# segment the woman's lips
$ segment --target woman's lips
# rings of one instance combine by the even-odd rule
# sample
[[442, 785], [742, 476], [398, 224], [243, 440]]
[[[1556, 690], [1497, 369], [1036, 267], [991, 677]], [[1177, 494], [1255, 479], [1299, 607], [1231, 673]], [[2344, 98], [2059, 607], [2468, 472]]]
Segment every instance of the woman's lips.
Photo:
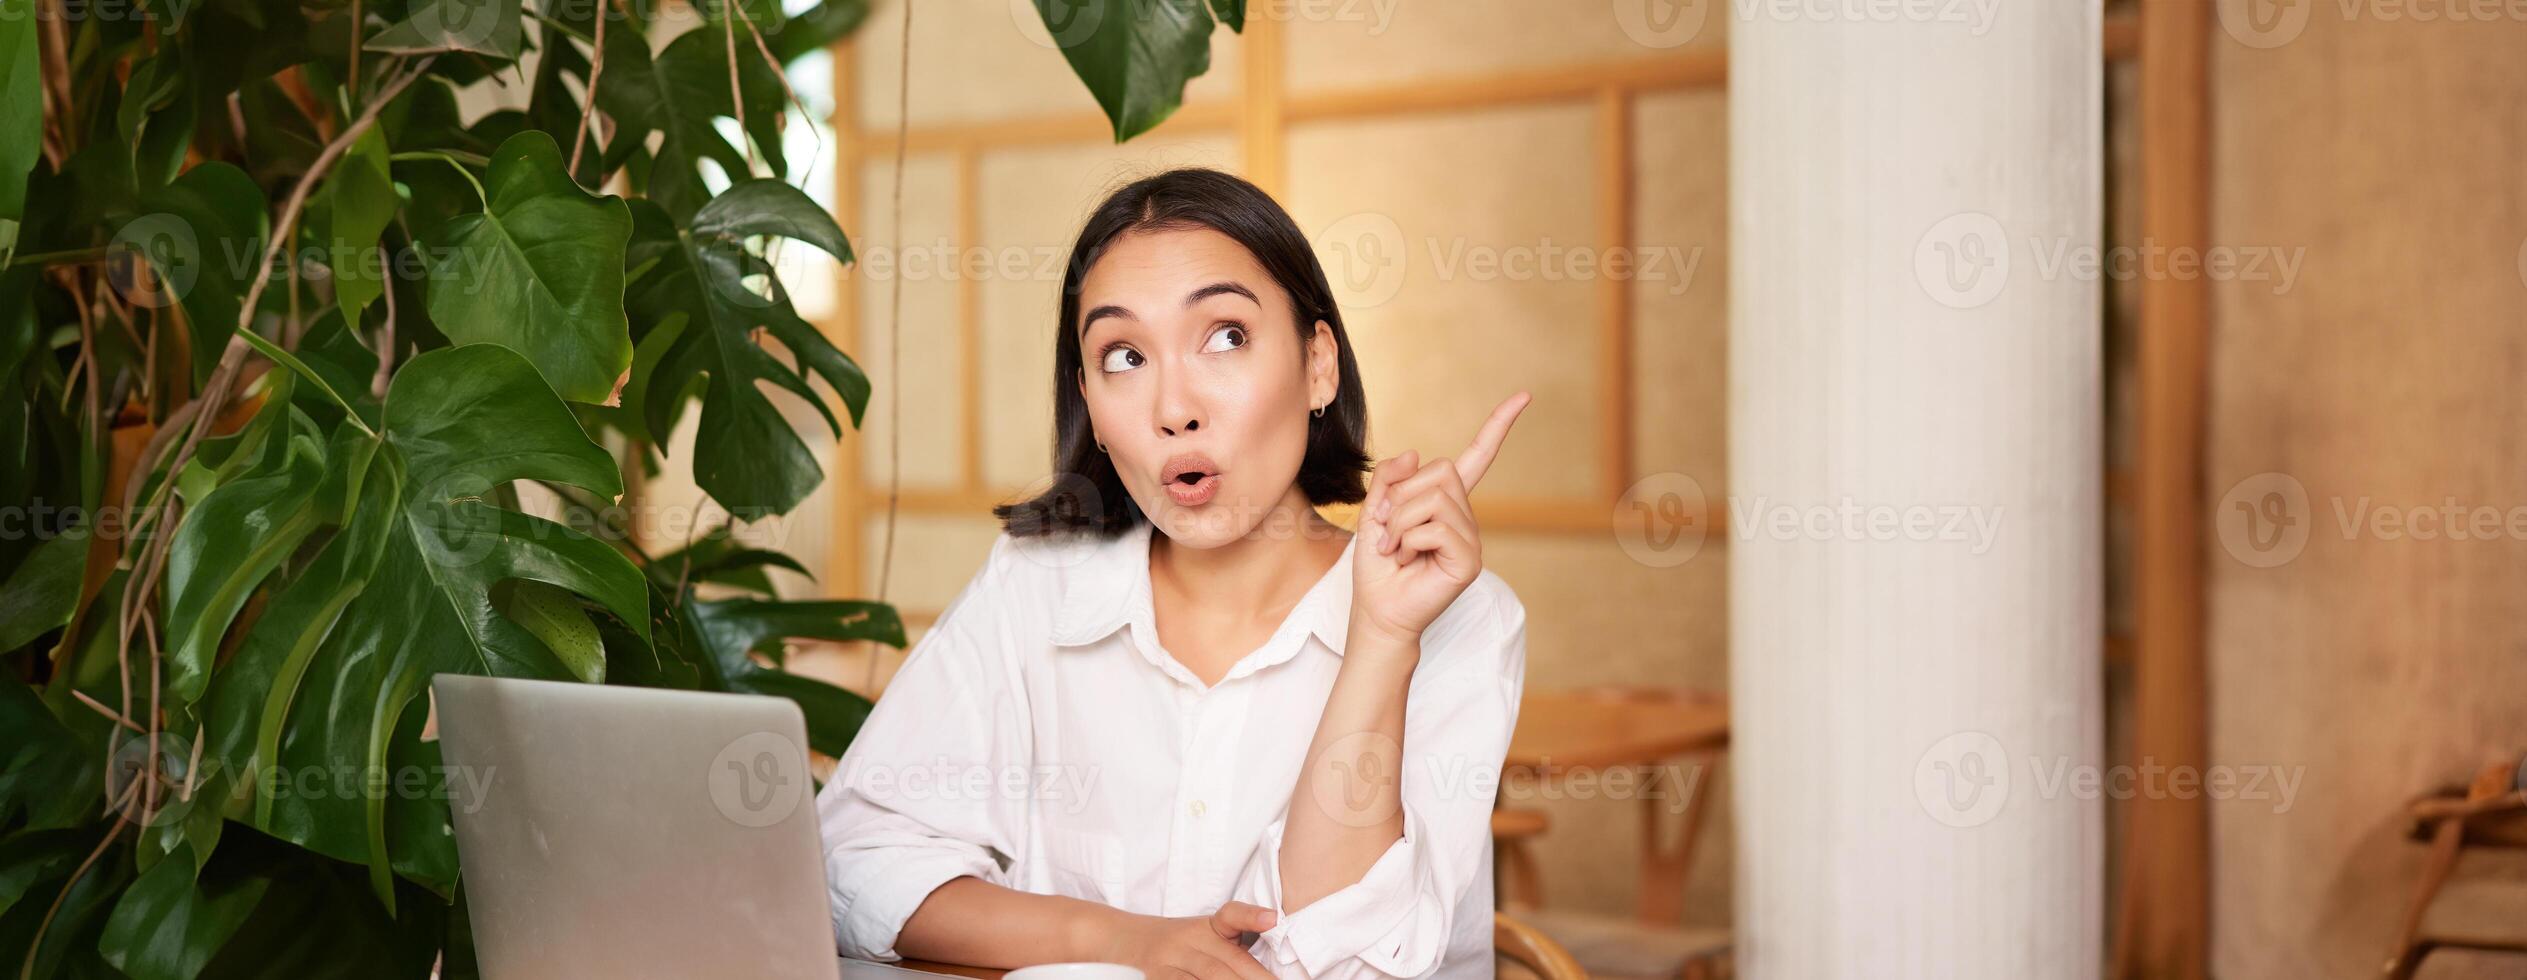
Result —
[[1166, 491], [1175, 504], [1182, 507], [1196, 507], [1210, 501], [1218, 491], [1220, 479], [1216, 474], [1209, 474], [1190, 484], [1180, 481], [1170, 481], [1165, 484]]

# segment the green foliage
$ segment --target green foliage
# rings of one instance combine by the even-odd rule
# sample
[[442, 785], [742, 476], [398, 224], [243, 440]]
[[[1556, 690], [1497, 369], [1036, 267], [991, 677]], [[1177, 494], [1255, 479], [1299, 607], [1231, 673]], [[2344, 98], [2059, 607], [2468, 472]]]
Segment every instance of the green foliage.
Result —
[[1216, 20], [1242, 33], [1245, 16], [1245, 0], [1033, 0], [1052, 39], [1113, 124], [1116, 142], [1123, 142], [1160, 124], [1179, 107], [1186, 82], [1209, 71], [1210, 40]]
[[453, 342], [503, 344], [527, 356], [565, 399], [601, 403], [630, 364], [632, 349], [623, 307], [624, 249], [632, 221], [620, 198], [587, 194], [571, 178], [551, 136], [529, 130], [504, 141], [491, 159], [482, 209], [447, 221], [432, 239], [451, 260], [434, 269], [428, 288], [428, 313]]
[[[867, 0], [826, 0], [789, 17], [769, 0], [701, 5], [701, 24], [659, 38], [646, 5], [567, 0], [143, 0], [48, 26], [49, 3], [0, 0], [0, 667], [0, 971], [42, 977], [425, 976], [443, 953], [450, 977], [472, 966], [439, 744], [425, 735], [430, 677], [455, 673], [765, 694], [797, 702], [816, 751], [839, 756], [869, 713], [866, 699], [782, 669], [792, 640], [906, 643], [901, 619], [883, 603], [781, 599], [769, 573], [805, 569], [720, 527], [652, 556], [611, 515], [631, 467], [646, 468], [697, 401], [694, 473], [711, 498], [742, 521], [791, 511], [825, 478], [811, 444], [861, 422], [870, 380], [794, 308], [771, 260], [777, 247], [855, 259], [844, 229], [784, 176], [782, 62], [821, 48], [866, 20]], [[1214, 19], [1242, 28], [1239, 0], [1166, 0], [1067, 40], [1065, 53], [1125, 137], [1162, 120], [1206, 61]], [[523, 88], [524, 106], [465, 122], [456, 92], [479, 84]], [[774, 388], [815, 408], [826, 431], [802, 436], [771, 399]], [[526, 507], [529, 486], [561, 504]]]

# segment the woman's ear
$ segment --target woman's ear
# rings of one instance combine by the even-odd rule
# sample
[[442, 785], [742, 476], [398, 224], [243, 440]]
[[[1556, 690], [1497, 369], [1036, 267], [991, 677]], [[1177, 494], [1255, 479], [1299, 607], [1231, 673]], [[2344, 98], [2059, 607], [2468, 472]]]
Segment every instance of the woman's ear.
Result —
[[1309, 389], [1309, 402], [1312, 407], [1329, 407], [1339, 389], [1339, 348], [1332, 328], [1324, 320], [1318, 320], [1308, 342], [1307, 368]]

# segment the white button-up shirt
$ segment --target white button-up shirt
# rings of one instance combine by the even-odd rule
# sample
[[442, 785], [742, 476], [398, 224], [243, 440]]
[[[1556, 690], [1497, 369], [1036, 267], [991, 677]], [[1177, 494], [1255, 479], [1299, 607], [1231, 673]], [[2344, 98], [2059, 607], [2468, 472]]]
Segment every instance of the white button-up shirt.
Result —
[[1235, 899], [1283, 913], [1252, 949], [1258, 961], [1281, 977], [1492, 976], [1491, 808], [1519, 702], [1524, 670], [1524, 609], [1507, 585], [1487, 570], [1427, 629], [1408, 694], [1401, 778], [1404, 833], [1357, 882], [1290, 914], [1282, 908], [1279, 859], [1285, 818], [1304, 757], [1340, 665], [1351, 605], [1351, 546], [1266, 641], [1208, 688], [1158, 645], [1147, 562], [1151, 528], [1145, 523], [1112, 539], [999, 538], [983, 568], [915, 647], [818, 798], [833, 923], [843, 954], [891, 961], [904, 922], [938, 885], [968, 875], [1021, 891], [1083, 898], [1137, 914], [1196, 917]]

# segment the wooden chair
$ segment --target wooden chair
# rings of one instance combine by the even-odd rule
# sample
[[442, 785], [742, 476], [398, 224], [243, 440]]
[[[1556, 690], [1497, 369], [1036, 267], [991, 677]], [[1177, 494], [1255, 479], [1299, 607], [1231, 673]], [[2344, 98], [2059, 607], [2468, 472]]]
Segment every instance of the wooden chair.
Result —
[[1492, 825], [1500, 905], [1508, 911], [1525, 911], [1540, 907], [1543, 901], [1540, 871], [1528, 843], [1550, 828], [1549, 815], [1543, 811], [1529, 808], [1504, 807], [1493, 812]]
[[[2395, 948], [2382, 970], [2392, 980], [2410, 980], [2429, 953], [2445, 948], [2527, 955], [2527, 933], [2508, 931], [2527, 924], [2502, 920], [2490, 927], [2444, 921], [2462, 917], [2462, 906], [2481, 904], [2515, 908], [2514, 894], [2503, 894], [2490, 903], [2470, 903], [2464, 889], [2451, 893], [2446, 887], [2462, 852], [2468, 848], [2527, 849], [2527, 757], [2515, 762], [2493, 762], [2480, 769], [2470, 785], [2461, 790], [2453, 787], [2421, 798], [2410, 805], [2411, 838], [2429, 843], [2431, 850], [2416, 884]], [[2435, 905], [2444, 914], [2432, 916]]]
[[[1640, 800], [1639, 874], [1633, 916], [1626, 918], [1544, 908], [1540, 876], [1526, 842], [1550, 827], [1544, 812], [1507, 807], [1495, 813], [1493, 820], [1503, 906], [1519, 911], [1521, 920], [1560, 942], [1580, 963], [1597, 975], [1711, 980], [1729, 975], [1731, 935], [1726, 929], [1684, 927], [1684, 892], [1723, 752], [1716, 750], [1684, 755], [1704, 767], [1679, 813], [1671, 815], [1671, 796], [1644, 793]], [[1583, 693], [1611, 701], [1700, 701], [1716, 697], [1710, 693], [1680, 688], [1601, 687]]]
[[1495, 913], [1495, 945], [1496, 955], [1526, 968], [1544, 980], [1588, 980], [1589, 975], [1565, 949], [1539, 931], [1505, 913]]

